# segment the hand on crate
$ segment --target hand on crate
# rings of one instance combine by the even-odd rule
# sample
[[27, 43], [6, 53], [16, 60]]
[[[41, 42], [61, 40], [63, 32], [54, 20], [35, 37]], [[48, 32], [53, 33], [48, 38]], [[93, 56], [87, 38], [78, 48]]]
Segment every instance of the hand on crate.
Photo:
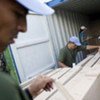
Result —
[[47, 91], [51, 91], [49, 90], [53, 89], [53, 84], [54, 80], [44, 75], [40, 75], [42, 76], [38, 76], [35, 80], [34, 78], [31, 84], [28, 88], [30, 92], [31, 95], [34, 96], [38, 95], [39, 92], [43, 89]]

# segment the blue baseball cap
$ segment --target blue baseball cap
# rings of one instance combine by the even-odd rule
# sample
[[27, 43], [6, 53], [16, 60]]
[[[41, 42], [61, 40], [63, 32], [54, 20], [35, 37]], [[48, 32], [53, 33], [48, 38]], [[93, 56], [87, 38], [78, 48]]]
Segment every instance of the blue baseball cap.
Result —
[[70, 37], [69, 41], [74, 43], [75, 45], [80, 46], [81, 46], [81, 44], [79, 40], [76, 36], [71, 36], [73, 37]]
[[35, 12], [37, 14], [45, 15], [49, 15], [54, 13], [54, 10], [48, 6], [48, 5], [43, 2], [42, 2], [39, 0], [15, 0], [30, 11]]

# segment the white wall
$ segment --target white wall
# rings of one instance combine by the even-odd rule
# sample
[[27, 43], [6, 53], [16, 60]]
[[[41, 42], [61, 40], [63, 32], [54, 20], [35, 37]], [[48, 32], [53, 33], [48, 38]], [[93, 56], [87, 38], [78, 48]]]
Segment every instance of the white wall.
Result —
[[49, 35], [49, 31], [45, 16], [35, 15], [30, 15], [26, 18], [28, 19], [28, 24], [27, 22], [28, 28], [26, 29], [28, 29], [26, 33], [21, 34], [21, 33], [19, 34], [18, 39], [17, 39], [15, 44], [11, 45], [12, 51], [16, 65], [18, 72], [19, 75], [22, 82], [29, 79], [30, 78], [39, 73], [47, 69], [49, 69], [56, 66], [56, 64], [51, 43], [51, 41]]

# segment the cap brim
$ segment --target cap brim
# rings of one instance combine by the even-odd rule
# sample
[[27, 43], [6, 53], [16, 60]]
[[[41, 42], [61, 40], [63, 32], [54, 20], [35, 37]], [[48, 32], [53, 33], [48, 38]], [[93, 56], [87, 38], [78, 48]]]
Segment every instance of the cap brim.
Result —
[[81, 43], [74, 43], [78, 46], [81, 46]]
[[39, 1], [40, 0], [15, 0], [18, 2], [26, 8], [31, 11], [35, 12], [36, 14], [49, 15], [54, 13], [54, 10], [48, 6], [44, 3]]

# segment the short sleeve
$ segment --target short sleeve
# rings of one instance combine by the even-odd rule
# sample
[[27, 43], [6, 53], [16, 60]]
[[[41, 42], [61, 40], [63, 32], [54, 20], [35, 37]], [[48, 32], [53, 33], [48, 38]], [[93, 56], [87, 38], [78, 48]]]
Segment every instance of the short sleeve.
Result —
[[58, 59], [60, 62], [64, 62], [65, 56], [64, 50], [62, 49], [61, 48]]

